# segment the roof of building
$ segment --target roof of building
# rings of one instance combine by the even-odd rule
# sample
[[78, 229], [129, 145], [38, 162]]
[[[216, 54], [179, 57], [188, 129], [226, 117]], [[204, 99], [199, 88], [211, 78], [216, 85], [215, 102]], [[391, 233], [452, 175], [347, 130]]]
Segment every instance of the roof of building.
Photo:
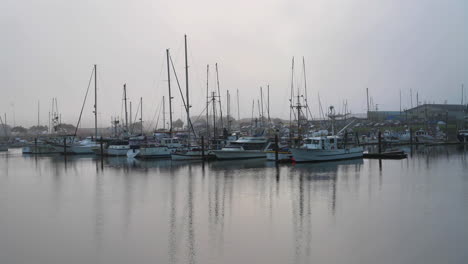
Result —
[[449, 111], [463, 111], [467, 109], [467, 107], [466, 105], [456, 104], [423, 104], [407, 110], [408, 111], [410, 112], [413, 111], [423, 108], [428, 107], [434, 108], [438, 108], [442, 110]]

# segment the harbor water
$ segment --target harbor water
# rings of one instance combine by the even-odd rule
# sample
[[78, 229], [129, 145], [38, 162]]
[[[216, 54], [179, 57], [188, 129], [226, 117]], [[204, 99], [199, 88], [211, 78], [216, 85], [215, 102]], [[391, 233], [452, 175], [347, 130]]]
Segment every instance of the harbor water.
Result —
[[462, 146], [405, 148], [409, 155], [405, 160], [354, 160], [308, 164], [276, 164], [263, 160], [188, 162], [165, 160], [141, 161], [124, 158], [106, 158], [102, 160], [92, 156], [24, 156], [18, 148], [0, 154], [0, 263], [10, 264], [155, 263], [357, 263], [435, 263], [468, 263], [468, 150]]

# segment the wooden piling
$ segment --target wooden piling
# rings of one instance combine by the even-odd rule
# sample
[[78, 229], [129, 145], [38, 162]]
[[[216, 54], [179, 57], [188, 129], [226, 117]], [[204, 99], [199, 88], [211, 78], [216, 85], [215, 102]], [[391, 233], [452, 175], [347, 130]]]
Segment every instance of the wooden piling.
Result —
[[279, 147], [278, 136], [276, 133], [275, 138], [275, 162], [277, 163], [279, 162], [278, 151]]
[[37, 139], [36, 137], [34, 140], [34, 154], [38, 154]]
[[413, 132], [412, 128], [409, 129], [410, 133], [410, 145], [413, 145]]
[[382, 152], [382, 142], [381, 138], [382, 134], [381, 136], [381, 131], [379, 131], [378, 134], [378, 153], [381, 154]]
[[205, 151], [204, 140], [204, 136], [202, 136], [201, 139], [201, 143], [202, 157], [203, 162], [205, 159]]
[[64, 155], [67, 155], [67, 146], [66, 137], [64, 137]]

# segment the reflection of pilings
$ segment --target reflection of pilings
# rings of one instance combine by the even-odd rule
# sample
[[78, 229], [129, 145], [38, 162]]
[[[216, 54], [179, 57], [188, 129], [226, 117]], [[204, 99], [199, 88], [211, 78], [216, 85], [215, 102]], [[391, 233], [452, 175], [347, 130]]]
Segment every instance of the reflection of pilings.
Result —
[[193, 176], [191, 172], [192, 171], [189, 171], [188, 176], [188, 241], [189, 253], [188, 251], [189, 257], [189, 263], [196, 263], [195, 241], [195, 235], [193, 221], [194, 223], [194, 214], [193, 193]]
[[169, 263], [173, 264], [177, 262], [176, 256], [177, 250], [176, 228], [176, 185], [175, 180], [176, 182], [177, 177], [171, 177], [170, 180], [171, 184], [170, 205], [171, 206], [170, 211], [170, 215], [169, 244]]
[[95, 227], [94, 234], [97, 246], [96, 250], [99, 252], [102, 245], [102, 243], [103, 227], [105, 222], [103, 210], [102, 200], [103, 192], [102, 175], [98, 175], [96, 172], [95, 179], [95, 195], [94, 199], [95, 221]]

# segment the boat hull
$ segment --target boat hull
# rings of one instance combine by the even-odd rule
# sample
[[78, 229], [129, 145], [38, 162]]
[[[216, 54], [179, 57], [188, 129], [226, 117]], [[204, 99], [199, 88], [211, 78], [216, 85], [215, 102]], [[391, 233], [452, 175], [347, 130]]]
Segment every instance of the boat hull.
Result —
[[[280, 151], [279, 153], [278, 151], [278, 161], [289, 161], [291, 160], [293, 156], [291, 152]], [[276, 161], [276, 155], [275, 151], [267, 151], [266, 153], [266, 157], [268, 161]]]
[[22, 153], [25, 154], [54, 154], [59, 153], [55, 148], [49, 145], [33, 145], [31, 146], [26, 146], [22, 148]]
[[171, 150], [166, 147], [147, 147], [149, 148], [132, 149], [128, 150], [127, 153], [127, 157], [130, 158], [149, 159], [166, 158], [170, 158], [171, 156]]
[[235, 151], [227, 150], [229, 151], [220, 150], [216, 150], [212, 152], [216, 157], [218, 159], [222, 160], [243, 159], [245, 159], [266, 158], [266, 153], [262, 151], [250, 151], [246, 150], [242, 151]]
[[363, 147], [354, 147], [356, 148], [344, 149], [328, 150], [316, 149], [312, 149], [292, 148], [291, 150], [293, 157], [296, 162], [318, 162], [338, 160], [361, 158], [363, 157]]

